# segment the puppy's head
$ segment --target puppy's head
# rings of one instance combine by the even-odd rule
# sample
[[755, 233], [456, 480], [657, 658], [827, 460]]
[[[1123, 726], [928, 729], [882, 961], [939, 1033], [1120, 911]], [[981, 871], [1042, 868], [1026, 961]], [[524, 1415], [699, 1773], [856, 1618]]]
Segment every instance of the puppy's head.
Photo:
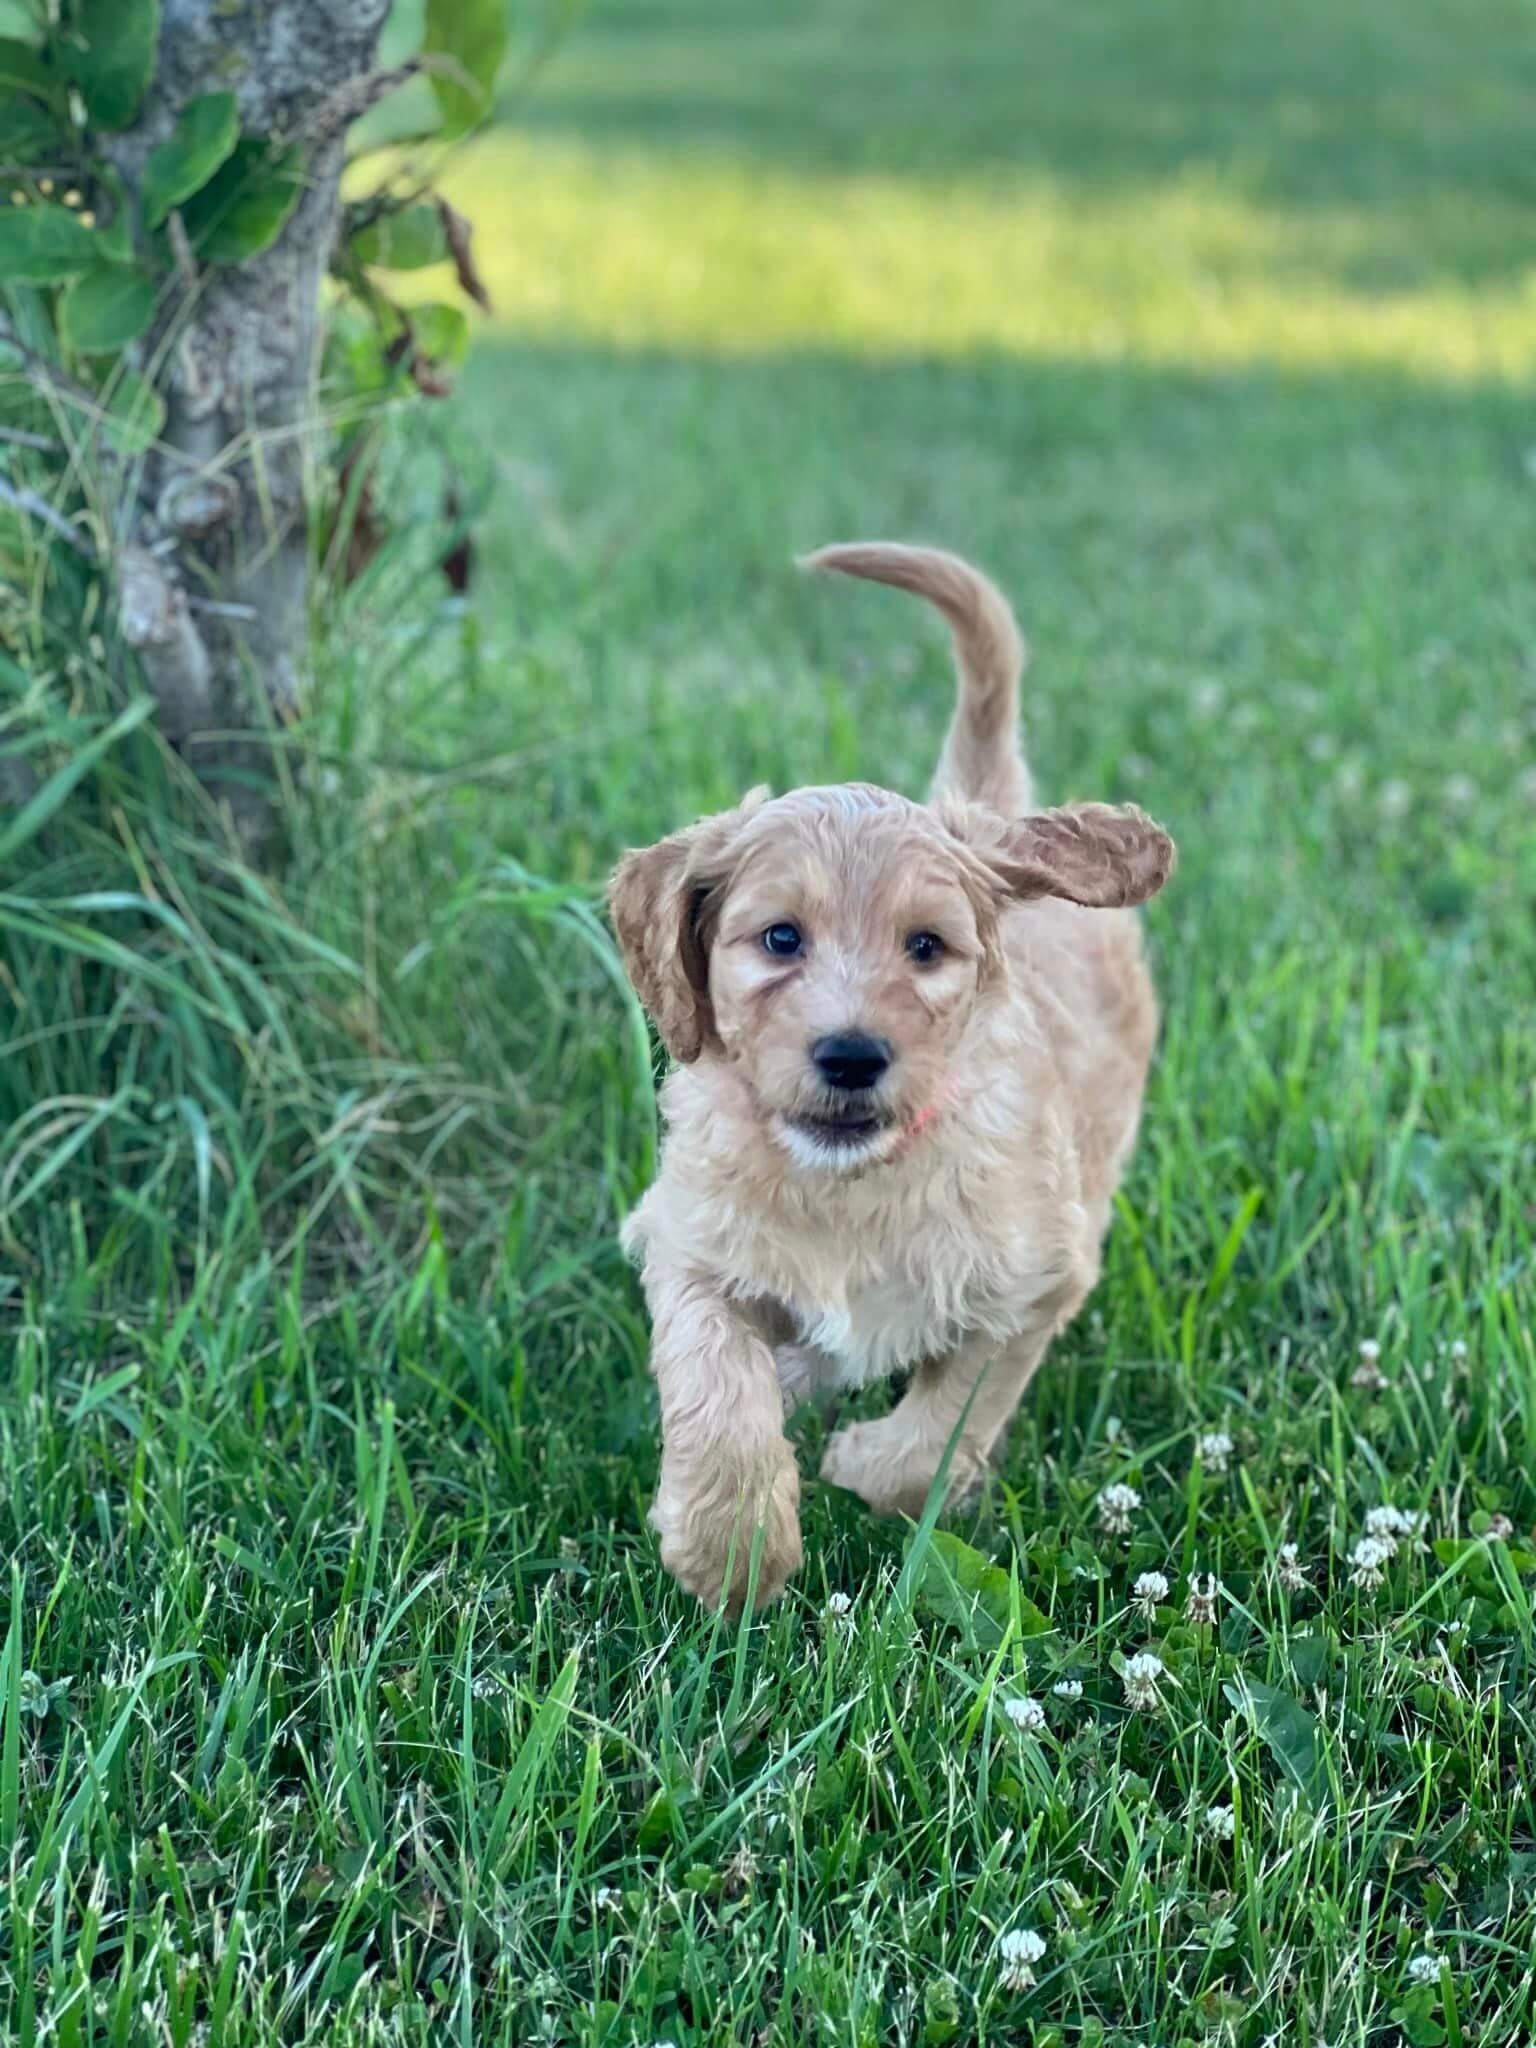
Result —
[[1007, 903], [1052, 895], [1095, 908], [1135, 904], [1155, 893], [1172, 870], [1172, 841], [1139, 812], [1098, 805], [1071, 807], [1011, 821], [973, 806], [924, 807], [882, 790], [854, 783], [755, 799], [623, 859], [612, 881], [609, 904], [628, 973], [674, 1058], [687, 1064], [708, 1053], [735, 1066], [766, 1129], [801, 1167], [843, 1169], [888, 1158], [927, 1119], [953, 1077], [976, 1005], [1005, 973], [998, 920]]

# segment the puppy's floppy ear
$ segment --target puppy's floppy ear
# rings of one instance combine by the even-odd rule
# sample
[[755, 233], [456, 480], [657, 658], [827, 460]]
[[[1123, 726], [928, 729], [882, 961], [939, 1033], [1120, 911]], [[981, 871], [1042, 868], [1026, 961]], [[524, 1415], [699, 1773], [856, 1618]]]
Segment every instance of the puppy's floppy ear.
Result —
[[673, 1058], [684, 1065], [695, 1061], [715, 1036], [713, 1012], [709, 1001], [707, 944], [701, 930], [701, 917], [716, 878], [713, 868], [725, 846], [735, 813], [681, 831], [646, 849], [629, 851], [621, 860], [609, 884], [608, 899], [611, 917], [629, 978]]
[[1092, 803], [1051, 809], [1008, 822], [989, 859], [1011, 894], [1026, 899], [1054, 896], [1092, 908], [1122, 907], [1145, 902], [1167, 882], [1175, 865], [1176, 849], [1169, 835], [1136, 807]]

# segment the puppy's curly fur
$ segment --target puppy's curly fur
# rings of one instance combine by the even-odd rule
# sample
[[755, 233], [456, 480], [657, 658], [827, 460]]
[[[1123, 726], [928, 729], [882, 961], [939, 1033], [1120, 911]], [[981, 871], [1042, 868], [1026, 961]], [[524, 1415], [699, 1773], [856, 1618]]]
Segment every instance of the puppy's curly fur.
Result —
[[1017, 729], [1024, 646], [1006, 601], [978, 571], [940, 551], [872, 543], [825, 549], [806, 565], [891, 584], [934, 603], [953, 629], [959, 679], [957, 707], [927, 804], [860, 783], [763, 795], [622, 859], [610, 887], [612, 917], [631, 979], [677, 1064], [662, 1093], [667, 1135], [659, 1177], [626, 1225], [625, 1243], [643, 1262], [663, 1423], [663, 1464], [652, 1516], [667, 1567], [705, 1602], [744, 1599], [755, 1549], [758, 1601], [774, 1598], [801, 1560], [797, 1467], [782, 1426], [787, 1409], [814, 1392], [910, 1368], [908, 1388], [886, 1417], [841, 1428], [828, 1443], [821, 1474], [883, 1511], [919, 1514], [956, 1428], [950, 1496], [974, 1486], [1049, 1343], [1093, 1288], [1114, 1191], [1133, 1143], [1158, 1020], [1132, 907], [1156, 893], [1173, 870], [1173, 842], [1139, 811], [1092, 804], [1037, 811]]

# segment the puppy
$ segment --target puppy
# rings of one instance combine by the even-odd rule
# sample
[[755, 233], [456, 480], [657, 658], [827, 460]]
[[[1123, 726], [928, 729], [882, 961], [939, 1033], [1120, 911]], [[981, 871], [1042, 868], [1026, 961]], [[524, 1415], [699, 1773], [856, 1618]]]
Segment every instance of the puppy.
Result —
[[798, 1472], [783, 1420], [807, 1395], [909, 1370], [908, 1387], [888, 1415], [842, 1428], [829, 1441], [820, 1474], [885, 1513], [920, 1514], [953, 1434], [948, 1498], [974, 1488], [1051, 1340], [1094, 1287], [1113, 1195], [1132, 1146], [1158, 1013], [1131, 911], [1162, 887], [1175, 863], [1172, 840], [1138, 810], [1093, 804], [1037, 811], [1018, 735], [1018, 689], [1025, 649], [1006, 601], [978, 571], [940, 551], [875, 542], [824, 549], [805, 565], [894, 585], [936, 605], [954, 634], [958, 701], [927, 804], [861, 783], [754, 796], [622, 860], [609, 888], [612, 918], [631, 981], [676, 1063], [662, 1091], [666, 1136], [659, 1176], [625, 1226], [625, 1246], [642, 1260], [663, 1426], [662, 1468], [652, 1514], [666, 1567], [705, 1603], [743, 1602], [759, 1527], [758, 1602], [772, 1600], [801, 1562]]

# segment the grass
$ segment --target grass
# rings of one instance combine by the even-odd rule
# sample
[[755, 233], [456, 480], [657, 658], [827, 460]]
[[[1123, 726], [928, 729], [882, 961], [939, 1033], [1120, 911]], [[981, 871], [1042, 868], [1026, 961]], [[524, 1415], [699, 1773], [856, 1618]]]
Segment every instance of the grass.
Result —
[[[612, 0], [457, 175], [499, 298], [470, 366], [451, 449], [467, 494], [494, 485], [471, 610], [436, 604], [414, 539], [439, 502], [441, 456], [402, 441], [385, 494], [407, 536], [333, 621], [285, 871], [260, 882], [208, 846], [146, 727], [121, 735], [0, 876], [0, 1317], [0, 2037], [20, 2043], [898, 2043], [1511, 2044], [1533, 2030], [1536, 1118], [1531, 215], [1526, 25], [1513, 5], [1303, 5], [1283, 25], [1257, 6], [786, 6]], [[654, 1133], [645, 1065], [591, 907], [613, 853], [763, 780], [923, 778], [949, 701], [941, 641], [893, 597], [797, 582], [797, 548], [872, 531], [935, 537], [988, 563], [1013, 591], [1034, 642], [1029, 741], [1048, 790], [1139, 799], [1180, 837], [1180, 877], [1149, 920], [1168, 1022], [1101, 1290], [1035, 1384], [983, 1509], [917, 1541], [808, 1484], [806, 1570], [779, 1609], [742, 1629], [697, 1612], [660, 1577], [643, 1521], [657, 1456], [642, 1314], [612, 1229], [649, 1169]], [[73, 646], [51, 645], [9, 727], [52, 762], [104, 726]], [[1428, 1519], [1369, 1580], [1351, 1556], [1382, 1503]], [[1031, 1987], [1006, 1983], [998, 1937], [1028, 1927], [1046, 1941]], [[1129, 1704], [1123, 1660], [1149, 1647], [1165, 1664], [1156, 1708]], [[1116, 1482], [1141, 1496], [1125, 1532], [1105, 1531], [1097, 1498]], [[1191, 1572], [1220, 1578], [1214, 1623], [1185, 1614]], [[1171, 1582], [1144, 1614], [1130, 1590], [1150, 1570]]]

